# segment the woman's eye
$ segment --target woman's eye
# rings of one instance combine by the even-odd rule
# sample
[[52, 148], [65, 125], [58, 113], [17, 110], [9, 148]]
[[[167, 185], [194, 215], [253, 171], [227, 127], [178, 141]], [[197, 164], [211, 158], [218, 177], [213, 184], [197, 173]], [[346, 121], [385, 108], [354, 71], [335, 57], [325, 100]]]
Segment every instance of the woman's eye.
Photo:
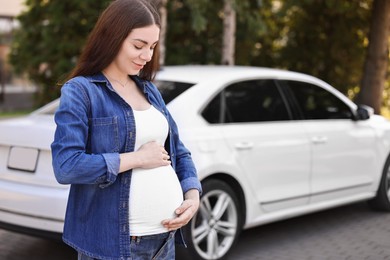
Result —
[[142, 47], [134, 45], [135, 49], [140, 50], [142, 49]]

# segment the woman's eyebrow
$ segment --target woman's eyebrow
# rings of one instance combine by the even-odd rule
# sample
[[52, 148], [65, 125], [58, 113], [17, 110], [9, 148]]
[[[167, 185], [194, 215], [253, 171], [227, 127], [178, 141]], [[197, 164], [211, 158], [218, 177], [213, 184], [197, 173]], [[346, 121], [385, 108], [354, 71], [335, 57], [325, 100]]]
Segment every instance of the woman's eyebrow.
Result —
[[[138, 41], [143, 43], [147, 45], [149, 43], [147, 41], [140, 39], [133, 39], [134, 41]], [[157, 44], [158, 41], [157, 41], [152, 44], [152, 45]]]

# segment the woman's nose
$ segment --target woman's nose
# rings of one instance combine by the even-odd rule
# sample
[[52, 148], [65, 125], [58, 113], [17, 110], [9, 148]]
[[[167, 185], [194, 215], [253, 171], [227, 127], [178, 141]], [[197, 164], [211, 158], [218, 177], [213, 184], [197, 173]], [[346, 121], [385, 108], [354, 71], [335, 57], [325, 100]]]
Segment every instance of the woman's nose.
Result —
[[153, 50], [152, 49], [148, 49], [142, 52], [140, 57], [142, 57], [140, 58], [148, 62], [149, 61], [152, 59], [153, 54]]

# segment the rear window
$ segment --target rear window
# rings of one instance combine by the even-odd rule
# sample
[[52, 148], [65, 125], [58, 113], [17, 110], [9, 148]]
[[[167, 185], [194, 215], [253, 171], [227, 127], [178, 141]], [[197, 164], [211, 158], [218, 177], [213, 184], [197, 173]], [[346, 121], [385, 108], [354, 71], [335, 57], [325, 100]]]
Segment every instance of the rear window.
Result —
[[153, 82], [157, 87], [161, 93], [162, 96], [166, 104], [170, 102], [185, 91], [194, 85], [195, 84], [170, 81], [163, 81], [157, 80]]
[[[153, 82], [157, 87], [161, 93], [164, 100], [166, 104], [167, 104], [175, 98], [194, 85], [194, 84], [190, 83], [186, 83], [169, 81], [160, 81], [158, 80]], [[39, 109], [34, 112], [35, 114], [46, 115], [53, 115], [56, 111], [58, 108], [59, 104], [59, 100], [56, 100]]]

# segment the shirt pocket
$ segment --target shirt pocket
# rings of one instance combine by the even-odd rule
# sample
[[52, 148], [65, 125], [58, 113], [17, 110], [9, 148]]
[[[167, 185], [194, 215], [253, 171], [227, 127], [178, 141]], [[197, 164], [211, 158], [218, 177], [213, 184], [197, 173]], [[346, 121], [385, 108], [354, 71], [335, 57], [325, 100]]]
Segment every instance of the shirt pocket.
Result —
[[113, 117], [89, 118], [89, 149], [91, 153], [106, 153], [119, 152], [119, 135], [118, 116]]

